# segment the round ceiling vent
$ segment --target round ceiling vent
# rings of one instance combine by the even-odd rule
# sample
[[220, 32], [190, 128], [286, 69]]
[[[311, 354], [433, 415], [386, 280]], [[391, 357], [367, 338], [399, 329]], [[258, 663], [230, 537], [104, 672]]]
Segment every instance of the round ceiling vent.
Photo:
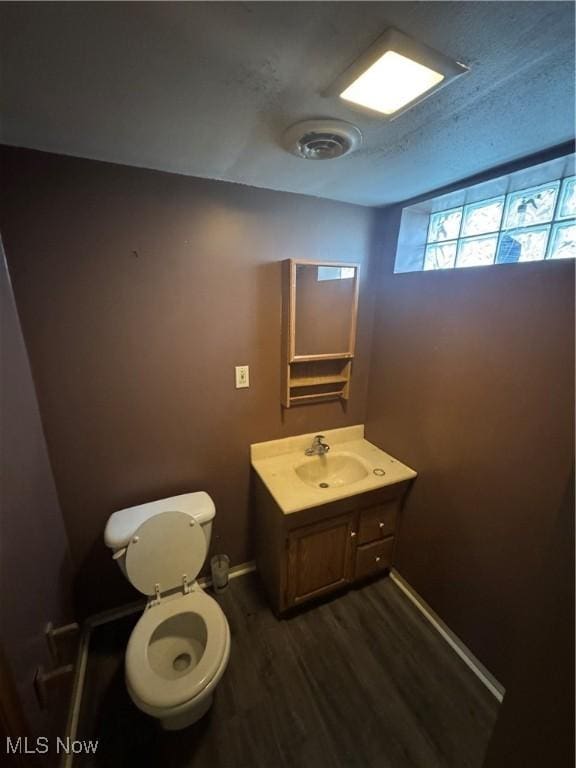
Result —
[[338, 158], [350, 153], [360, 146], [362, 142], [362, 134], [357, 127], [349, 123], [338, 120], [319, 119], [299, 122], [288, 128], [284, 134], [284, 145], [288, 151], [301, 158], [311, 160], [326, 160]]

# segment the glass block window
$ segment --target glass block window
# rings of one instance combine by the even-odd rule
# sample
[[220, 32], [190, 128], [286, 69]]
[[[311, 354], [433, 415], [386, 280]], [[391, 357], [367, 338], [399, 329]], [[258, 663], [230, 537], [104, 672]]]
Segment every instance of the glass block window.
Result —
[[423, 265], [423, 270], [432, 270], [482, 266], [505, 263], [550, 260], [576, 257], [576, 175], [567, 178], [516, 191], [470, 204], [430, 213]]
[[456, 263], [456, 267], [467, 267], [488, 265], [494, 263], [495, 256], [498, 243], [498, 239], [497, 235], [486, 235], [479, 237], [474, 237], [461, 239], [458, 243], [458, 251]]
[[566, 258], [572, 258], [576, 257], [576, 221], [555, 224], [552, 231], [549, 253], [549, 258], [553, 259]]
[[428, 241], [431, 242], [443, 241], [453, 239], [458, 237], [460, 229], [462, 216], [462, 208], [442, 212], [430, 215], [430, 223]]
[[502, 197], [466, 206], [464, 209], [464, 220], [462, 228], [462, 236], [464, 237], [488, 233], [498, 231], [500, 227], [504, 205], [504, 195]]
[[565, 180], [560, 197], [559, 213], [558, 218], [562, 219], [570, 217], [576, 217], [576, 176]]
[[444, 243], [427, 245], [424, 263], [424, 270], [444, 269], [453, 267], [455, 263], [457, 244], [456, 242], [448, 242]]
[[541, 186], [517, 192], [507, 196], [506, 209], [504, 220], [504, 228], [508, 229], [528, 226], [551, 221], [553, 217], [560, 183], [556, 181], [554, 184]]

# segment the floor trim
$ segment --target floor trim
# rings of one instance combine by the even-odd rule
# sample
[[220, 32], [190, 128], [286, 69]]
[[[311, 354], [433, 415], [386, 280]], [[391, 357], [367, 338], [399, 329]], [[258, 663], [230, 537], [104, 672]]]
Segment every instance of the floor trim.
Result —
[[[239, 564], [230, 568], [229, 573], [229, 579], [231, 579], [256, 571], [256, 565], [255, 561], [247, 561], [247, 562]], [[212, 579], [209, 577], [205, 577], [199, 580], [200, 585], [203, 587], [212, 585]]]
[[487, 688], [499, 702], [502, 702], [506, 690], [499, 682], [477, 658], [460, 638], [452, 631], [414, 589], [396, 570], [392, 569], [390, 573], [390, 577], [398, 587], [411, 601], [422, 614]]
[[[67, 722], [64, 738], [68, 737], [72, 743], [76, 738], [77, 730], [84, 685], [88, 654], [90, 636], [92, 629], [88, 620], [83, 626], [81, 631], [77, 654], [74, 677]], [[74, 756], [72, 752], [63, 752], [62, 757], [59, 764], [61, 768], [72, 768]]]

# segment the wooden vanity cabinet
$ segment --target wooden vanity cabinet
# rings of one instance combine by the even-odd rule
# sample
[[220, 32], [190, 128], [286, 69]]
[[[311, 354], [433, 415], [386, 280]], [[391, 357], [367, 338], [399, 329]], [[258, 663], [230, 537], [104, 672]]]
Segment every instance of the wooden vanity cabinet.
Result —
[[364, 579], [387, 573], [393, 563], [397, 528], [402, 503], [410, 481], [400, 483], [353, 497], [288, 515], [283, 514], [260, 479], [256, 477], [256, 560], [259, 573], [276, 613], [281, 614], [306, 602], [345, 588]]

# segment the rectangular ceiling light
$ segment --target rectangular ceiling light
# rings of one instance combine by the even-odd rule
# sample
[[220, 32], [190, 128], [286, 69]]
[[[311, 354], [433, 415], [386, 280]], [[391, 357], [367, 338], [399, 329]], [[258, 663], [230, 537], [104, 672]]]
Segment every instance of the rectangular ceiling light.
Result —
[[394, 51], [388, 51], [339, 95], [345, 100], [387, 115], [393, 114], [440, 83], [444, 79], [444, 75]]
[[391, 27], [343, 74], [329, 90], [327, 95], [335, 95], [357, 107], [375, 112], [391, 120], [452, 80], [468, 71], [467, 67], [416, 41]]

